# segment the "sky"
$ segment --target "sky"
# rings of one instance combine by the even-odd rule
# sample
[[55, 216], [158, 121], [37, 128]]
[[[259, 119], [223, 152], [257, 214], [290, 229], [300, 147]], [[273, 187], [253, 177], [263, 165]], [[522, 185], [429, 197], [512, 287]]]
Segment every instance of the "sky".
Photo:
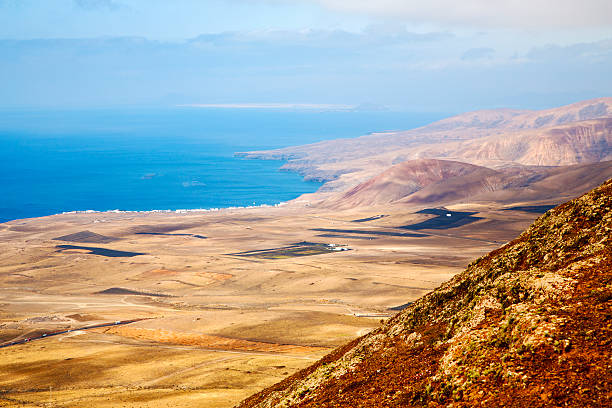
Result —
[[612, 2], [606, 0], [428, 0], [145, 0], [0, 0], [0, 108], [43, 107], [175, 106], [184, 104], [265, 105], [275, 104], [342, 105], [377, 107], [418, 112], [454, 112], [497, 107], [538, 108], [557, 106], [584, 99], [612, 95]]

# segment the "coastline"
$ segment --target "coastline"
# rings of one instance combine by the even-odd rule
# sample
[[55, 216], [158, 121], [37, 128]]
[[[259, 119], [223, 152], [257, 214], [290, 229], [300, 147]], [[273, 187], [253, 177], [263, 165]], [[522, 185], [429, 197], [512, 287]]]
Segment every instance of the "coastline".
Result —
[[[303, 194], [313, 193], [339, 176], [338, 172], [317, 172], [305, 167], [300, 169], [286, 159], [279, 164], [264, 160], [246, 160], [245, 152], [313, 144], [339, 139], [353, 138], [379, 129], [396, 128], [411, 128], [434, 120], [439, 115], [405, 114], [390, 112], [319, 112], [307, 110], [198, 109], [116, 109], [73, 111], [69, 110], [51, 111], [39, 109], [27, 113], [6, 115], [1, 126], [7, 137], [0, 138], [1, 156], [6, 176], [2, 181], [3, 202], [0, 222], [59, 214], [63, 212], [114, 209], [143, 211], [153, 209], [215, 209], [277, 203], [292, 200]], [[246, 134], [251, 142], [244, 143]], [[30, 140], [24, 147], [19, 143]]]
[[[203, 208], [195, 209], [178, 209], [174, 210], [168, 209], [162, 210], [158, 209], [154, 210], [121, 210], [117, 209], [111, 210], [80, 210], [66, 211], [42, 216], [16, 219], [13, 219], [1, 222], [0, 225], [12, 222], [19, 221], [45, 218], [50, 217], [64, 215], [95, 214], [139, 214], [143, 215], [152, 214], [163, 214], [174, 215], [200, 213], [217, 213], [225, 211], [254, 209], [279, 208], [284, 207], [290, 203], [286, 201], [275, 204], [266, 204], [246, 206], [242, 206], [220, 207], [204, 209]], [[291, 201], [296, 200], [302, 195], [300, 195]]]
[[201, 212], [205, 213], [210, 212], [217, 212], [225, 210], [236, 210], [262, 208], [274, 208], [281, 207], [287, 204], [289, 202], [283, 202], [276, 204], [266, 204], [246, 206], [217, 207], [213, 208], [185, 209], [178, 209], [174, 210], [168, 209], [163, 210], [159, 209], [153, 210], [121, 210], [117, 209], [111, 210], [81, 210], [67, 211], [51, 215], [85, 214], [102, 213], [128, 213], [146, 214], [153, 213], [157, 214], [162, 213], [177, 214], [196, 213]]

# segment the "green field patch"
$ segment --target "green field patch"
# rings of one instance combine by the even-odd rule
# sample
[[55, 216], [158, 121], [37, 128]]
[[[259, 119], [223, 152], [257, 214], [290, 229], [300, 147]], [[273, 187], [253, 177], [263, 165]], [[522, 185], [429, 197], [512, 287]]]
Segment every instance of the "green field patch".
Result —
[[252, 257], [264, 259], [284, 259], [294, 257], [299, 257], [317, 255], [334, 252], [339, 252], [351, 250], [345, 246], [342, 246], [333, 244], [306, 242], [306, 241], [301, 242], [282, 247], [268, 249], [249, 251], [227, 254], [226, 255], [245, 257]]

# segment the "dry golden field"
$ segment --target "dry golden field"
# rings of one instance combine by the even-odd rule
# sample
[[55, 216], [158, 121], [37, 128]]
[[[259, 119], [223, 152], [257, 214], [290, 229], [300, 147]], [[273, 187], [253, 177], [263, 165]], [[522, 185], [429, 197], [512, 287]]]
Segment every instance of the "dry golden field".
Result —
[[[506, 211], [487, 205], [452, 207], [456, 211], [473, 211], [479, 219], [457, 228], [414, 230], [399, 228], [435, 217], [399, 206], [337, 212], [311, 208], [298, 201], [284, 207], [243, 209], [203, 213], [111, 213], [67, 214], [0, 224], [0, 343], [29, 339], [34, 340], [0, 349], [0, 406], [105, 407], [228, 407], [316, 361], [335, 347], [373, 329], [407, 303], [418, 298], [462, 270], [468, 262], [514, 237], [537, 217], [537, 213]], [[111, 326], [81, 330], [76, 329], [104, 323]], [[130, 319], [145, 319], [127, 324], [111, 324]], [[56, 336], [52, 333], [66, 330], [73, 330]]]

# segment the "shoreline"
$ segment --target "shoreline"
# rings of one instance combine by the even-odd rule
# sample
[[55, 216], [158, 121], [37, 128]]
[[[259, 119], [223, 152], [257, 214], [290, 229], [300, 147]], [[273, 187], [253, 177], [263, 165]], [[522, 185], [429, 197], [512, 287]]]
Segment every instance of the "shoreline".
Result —
[[106, 213], [137, 213], [141, 214], [156, 213], [168, 213], [179, 214], [203, 212], [216, 212], [224, 210], [254, 209], [257, 208], [277, 208], [285, 205], [289, 202], [282, 202], [275, 204], [266, 204], [246, 206], [216, 207], [211, 208], [187, 209], [178, 209], [174, 210], [168, 209], [160, 210], [162, 209], [148, 210], [121, 210], [117, 209], [111, 210], [78, 210], [70, 211], [54, 214], [51, 215], [83, 214]]
[[[168, 209], [162, 210], [158, 209], [154, 210], [121, 210], [117, 209], [111, 210], [75, 210], [33, 217], [13, 219], [1, 222], [0, 225], [12, 222], [57, 216], [62, 215], [91, 214], [173, 214], [177, 215], [180, 214], [203, 213], [214, 213], [229, 210], [261, 209], [266, 208], [278, 208], [283, 207], [289, 204], [289, 200], [275, 204], [266, 204], [246, 206], [217, 207], [205, 209], [201, 208], [197, 209], [178, 209], [174, 210]], [[294, 200], [300, 197], [299, 195]]]

